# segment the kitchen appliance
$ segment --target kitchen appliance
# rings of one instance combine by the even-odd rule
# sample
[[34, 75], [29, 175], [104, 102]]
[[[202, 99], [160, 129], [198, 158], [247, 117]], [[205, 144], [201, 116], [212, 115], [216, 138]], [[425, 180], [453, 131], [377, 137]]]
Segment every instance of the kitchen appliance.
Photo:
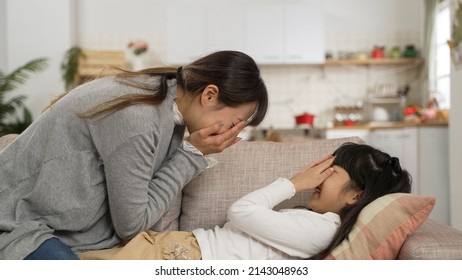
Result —
[[383, 98], [379, 99], [379, 98], [370, 99], [368, 105], [368, 110], [369, 120], [373, 122], [384, 122], [403, 121], [403, 110], [406, 103], [406, 97], [397, 97], [395, 98]]

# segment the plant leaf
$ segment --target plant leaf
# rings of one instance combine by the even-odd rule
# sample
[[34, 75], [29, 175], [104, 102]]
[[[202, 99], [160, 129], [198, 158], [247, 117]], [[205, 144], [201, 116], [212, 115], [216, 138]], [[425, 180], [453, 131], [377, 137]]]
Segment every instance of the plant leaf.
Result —
[[0, 80], [0, 96], [4, 96], [5, 93], [15, 89], [19, 86], [23, 84], [29, 77], [30, 73], [34, 73], [39, 72], [46, 68], [48, 64], [48, 58], [38, 58], [27, 63], [19, 67], [9, 74], [7, 75], [1, 75]]
[[61, 66], [62, 78], [65, 84], [65, 89], [69, 91], [72, 87], [74, 83], [77, 74], [79, 63], [80, 58], [85, 58], [85, 56], [81, 48], [77, 47], [72, 47], [66, 52], [63, 60], [61, 64]]

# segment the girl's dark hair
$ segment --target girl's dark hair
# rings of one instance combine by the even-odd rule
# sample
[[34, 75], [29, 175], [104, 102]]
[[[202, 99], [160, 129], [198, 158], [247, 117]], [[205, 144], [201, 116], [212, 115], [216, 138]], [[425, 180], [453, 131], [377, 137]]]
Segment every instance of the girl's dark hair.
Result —
[[362, 194], [356, 203], [345, 207], [341, 211], [340, 215], [341, 223], [333, 239], [326, 249], [311, 257], [310, 259], [323, 259], [327, 257], [333, 249], [341, 243], [347, 237], [354, 225], [362, 209], [376, 199], [387, 194], [394, 193], [410, 193], [411, 189], [412, 179], [410, 174], [400, 166], [399, 159], [368, 145], [347, 142], [340, 146], [333, 154], [335, 157], [333, 164], [342, 167], [349, 174], [350, 180], [346, 188], [349, 189], [361, 190]]
[[[177, 79], [177, 86], [181, 87], [191, 94], [200, 94], [206, 86], [212, 84], [217, 86], [219, 90], [218, 97], [224, 106], [235, 107], [246, 103], [257, 102], [257, 108], [248, 124], [255, 127], [263, 120], [266, 114], [268, 105], [268, 96], [265, 84], [261, 77], [259, 68], [251, 57], [241, 52], [235, 51], [220, 51], [208, 55], [199, 59], [184, 67], [175, 68], [169, 67], [152, 68], [146, 69], [136, 72], [130, 72], [126, 71], [118, 75], [123, 83], [129, 84], [135, 86], [141, 90], [155, 91], [154, 95], [138, 94], [130, 94], [122, 96], [108, 102], [99, 105], [83, 115], [83, 117], [92, 118], [103, 113], [113, 112], [134, 104], [159, 104], [166, 98], [168, 91], [168, 86], [167, 81], [173, 79]], [[156, 86], [138, 82], [135, 77], [141, 75], [158, 76], [161, 82]]]

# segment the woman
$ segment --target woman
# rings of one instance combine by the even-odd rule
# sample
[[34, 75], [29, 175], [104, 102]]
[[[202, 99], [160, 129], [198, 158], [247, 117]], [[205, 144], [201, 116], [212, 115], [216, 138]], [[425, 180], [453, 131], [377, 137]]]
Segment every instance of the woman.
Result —
[[[398, 159], [367, 145], [351, 143], [346, 143], [340, 147], [330, 156], [320, 159], [299, 172], [290, 179], [280, 178], [264, 188], [251, 192], [232, 204], [228, 211], [228, 222], [222, 227], [211, 229], [196, 229], [191, 232], [165, 232], [159, 233], [151, 231], [142, 232], [124, 246], [106, 250], [85, 252], [79, 255], [83, 259], [254, 259], [258, 260], [271, 259], [285, 259], [300, 258], [324, 259], [348, 234], [362, 209], [372, 201], [384, 195], [399, 192], [409, 193], [411, 189], [411, 178], [407, 171], [402, 169]], [[314, 190], [308, 204], [308, 209], [289, 209], [281, 211], [272, 210], [274, 206], [298, 193], [307, 190]]]
[[[258, 68], [252, 58], [240, 52], [223, 51], [208, 55], [182, 68], [157, 68], [98, 79], [80, 86], [63, 97], [50, 108], [0, 154], [0, 233], [0, 259], [77, 259], [76, 251], [108, 248], [133, 237], [141, 231], [152, 228], [169, 208], [176, 195], [188, 181], [208, 167], [211, 161], [203, 155], [219, 152], [239, 141], [238, 134], [246, 125], [258, 125], [266, 114], [268, 98], [266, 89]], [[190, 135], [183, 141], [186, 128]]]

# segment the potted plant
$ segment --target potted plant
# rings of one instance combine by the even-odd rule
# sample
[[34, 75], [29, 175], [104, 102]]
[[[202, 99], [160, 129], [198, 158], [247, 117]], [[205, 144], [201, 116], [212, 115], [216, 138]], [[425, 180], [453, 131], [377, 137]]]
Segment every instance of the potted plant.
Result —
[[[30, 73], [34, 73], [42, 71], [47, 65], [47, 58], [38, 58], [27, 63], [21, 66], [10, 73], [6, 74], [0, 70], [0, 136], [7, 134], [14, 133], [19, 134], [27, 128], [32, 122], [32, 116], [29, 110], [24, 105], [25, 96], [21, 95], [7, 99], [7, 93], [15, 89], [24, 83], [28, 78]], [[22, 118], [18, 118], [18, 111], [22, 109]]]
[[66, 91], [68, 91], [74, 87], [77, 76], [78, 69], [79, 63], [80, 58], [85, 58], [82, 49], [79, 47], [75, 46], [72, 47], [66, 52], [61, 65], [62, 78], [65, 84]]

